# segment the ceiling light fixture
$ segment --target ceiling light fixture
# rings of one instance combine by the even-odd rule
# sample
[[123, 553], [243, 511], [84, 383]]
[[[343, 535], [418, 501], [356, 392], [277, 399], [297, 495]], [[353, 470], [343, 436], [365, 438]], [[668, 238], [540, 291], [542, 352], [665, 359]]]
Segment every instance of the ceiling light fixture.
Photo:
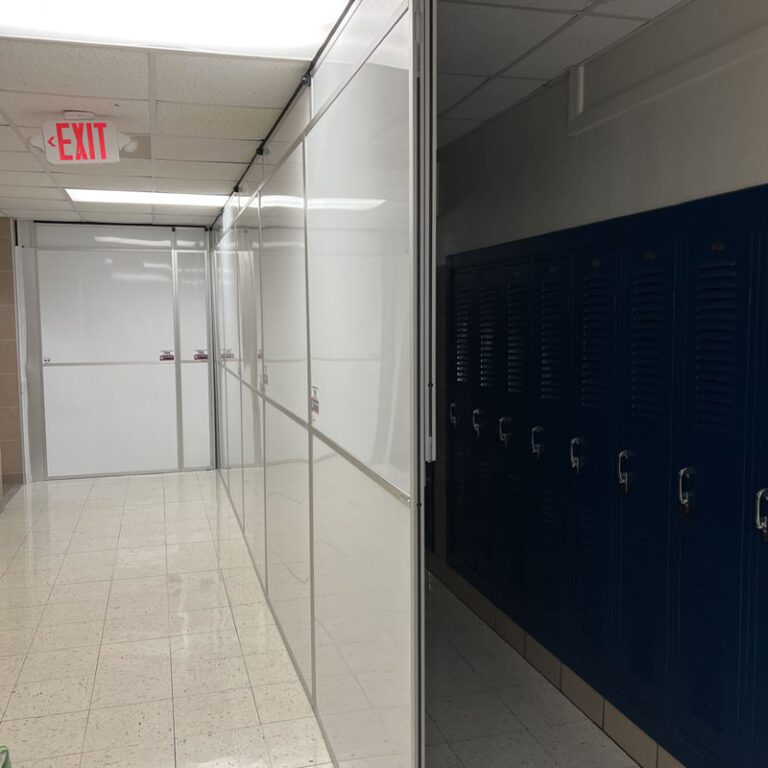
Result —
[[213, 195], [182, 193], [172, 193], [86, 189], [72, 189], [68, 188], [65, 190], [73, 202], [101, 203], [114, 204], [165, 206], [183, 206], [217, 208], [222, 208], [230, 196], [227, 195]]
[[130, 12], [122, 14], [118, 25], [112, 14], [105, 12], [104, 0], [78, 0], [75, 13], [72, 5], [41, 0], [26, 0], [22, 3], [5, 3], [0, 21], [0, 36], [61, 40], [72, 42], [126, 45], [136, 47], [273, 57], [312, 59], [346, 6], [348, 0], [230, 0], [221, 12], [193, 13], [187, 0], [131, 0]]

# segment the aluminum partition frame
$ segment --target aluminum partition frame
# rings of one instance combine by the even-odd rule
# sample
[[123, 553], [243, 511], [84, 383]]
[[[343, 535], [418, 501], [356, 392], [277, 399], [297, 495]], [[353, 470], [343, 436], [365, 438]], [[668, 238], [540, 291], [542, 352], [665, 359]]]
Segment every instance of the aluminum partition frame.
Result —
[[[215, 390], [211, 383], [213, 364], [210, 353], [206, 365], [208, 370], [209, 426], [209, 462], [207, 466], [188, 469], [183, 466], [183, 425], [180, 415], [181, 399], [180, 395], [181, 377], [179, 347], [178, 265], [176, 243], [176, 229], [202, 230], [205, 234], [203, 248], [190, 249], [203, 253], [206, 267], [206, 321], [209, 344], [214, 329], [208, 295], [212, 283], [210, 267], [211, 250], [209, 228], [194, 226], [112, 224], [96, 222], [17, 221], [17, 243], [14, 249], [14, 264], [17, 301], [16, 320], [22, 342], [17, 350], [19, 370], [24, 371], [27, 384], [26, 396], [22, 390], [22, 406], [25, 412], [22, 419], [22, 444], [24, 452], [24, 482], [94, 478], [100, 477], [167, 474], [177, 472], [192, 472], [216, 468], [214, 416]], [[94, 363], [43, 363], [40, 288], [36, 229], [39, 224], [73, 227], [90, 226], [107, 229], [111, 227], [159, 229], [169, 230], [171, 237], [171, 255], [173, 290], [174, 356], [176, 401], [177, 453], [177, 467], [141, 471], [111, 472], [56, 476], [50, 475], [48, 465], [45, 389], [43, 379], [44, 368], [49, 367], [88, 365], [103, 366], [148, 364], [162, 364], [155, 361], [141, 361]], [[121, 248], [111, 247], [78, 248], [79, 251], [124, 252]]]

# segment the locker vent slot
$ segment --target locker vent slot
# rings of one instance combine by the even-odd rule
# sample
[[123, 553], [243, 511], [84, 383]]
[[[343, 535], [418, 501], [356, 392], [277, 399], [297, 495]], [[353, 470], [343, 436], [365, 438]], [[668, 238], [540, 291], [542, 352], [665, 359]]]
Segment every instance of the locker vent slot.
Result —
[[455, 369], [456, 383], [463, 384], [469, 383], [471, 365], [470, 340], [471, 295], [469, 289], [456, 289], [455, 297]]
[[735, 261], [725, 259], [699, 265], [696, 273], [695, 320], [696, 343], [694, 417], [697, 428], [716, 434], [730, 434], [734, 424], [734, 405], [736, 393], [737, 353], [739, 341], [736, 337], [737, 309], [736, 303], [737, 289], [736, 282], [737, 274]]
[[668, 342], [665, 338], [665, 311], [664, 290], [665, 272], [660, 268], [639, 272], [633, 275], [631, 295], [630, 384], [632, 416], [657, 422], [664, 414], [663, 397], [665, 391], [664, 370], [664, 349]]
[[564, 295], [562, 281], [558, 279], [543, 279], [541, 286], [541, 328], [540, 369], [540, 390], [542, 399], [556, 401], [562, 397], [563, 387], [563, 358], [564, 352], [563, 335], [567, 333], [566, 316], [567, 299]]
[[507, 392], [513, 394], [524, 394], [525, 341], [526, 309], [526, 286], [521, 283], [507, 284], [506, 291], [506, 330]]
[[612, 352], [610, 348], [610, 311], [613, 298], [607, 289], [606, 281], [602, 273], [586, 275], [582, 280], [581, 291], [581, 307], [580, 348], [577, 353], [580, 358], [579, 382], [580, 386], [580, 406], [586, 409], [600, 410], [606, 407], [609, 401], [610, 377], [609, 369]]
[[481, 289], [480, 294], [479, 316], [480, 338], [480, 388], [492, 388], [495, 384], [495, 353], [496, 331], [497, 286], [486, 286]]

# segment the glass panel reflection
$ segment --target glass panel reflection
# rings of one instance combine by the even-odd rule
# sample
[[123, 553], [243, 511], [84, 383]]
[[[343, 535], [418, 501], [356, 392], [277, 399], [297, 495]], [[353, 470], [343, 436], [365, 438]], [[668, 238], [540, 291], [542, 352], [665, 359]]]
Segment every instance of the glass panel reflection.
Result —
[[268, 591], [273, 608], [306, 684], [311, 685], [311, 637], [310, 574], [308, 437], [306, 429], [270, 405], [266, 403], [266, 508]]
[[266, 579], [265, 546], [265, 483], [263, 429], [263, 407], [261, 399], [254, 390], [247, 386], [242, 386], [243, 470], [243, 496], [245, 536], [255, 564], [263, 583]]

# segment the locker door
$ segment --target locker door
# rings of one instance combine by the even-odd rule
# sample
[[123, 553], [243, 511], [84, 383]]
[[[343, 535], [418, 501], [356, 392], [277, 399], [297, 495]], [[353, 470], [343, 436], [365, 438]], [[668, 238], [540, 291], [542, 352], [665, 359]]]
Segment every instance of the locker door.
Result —
[[682, 286], [686, 302], [686, 331], [681, 355], [684, 364], [681, 432], [679, 445], [678, 530], [677, 634], [674, 661], [674, 724], [677, 734], [702, 756], [702, 765], [734, 765], [737, 742], [738, 686], [740, 664], [742, 520], [744, 506], [745, 406], [750, 330], [750, 295], [753, 237], [746, 231], [727, 231], [691, 238]]
[[573, 327], [573, 394], [570, 468], [572, 480], [573, 517], [570, 557], [569, 611], [574, 650], [577, 656], [604, 679], [610, 670], [612, 594], [614, 513], [615, 407], [617, 384], [616, 330], [618, 325], [617, 308], [618, 282], [621, 254], [618, 249], [578, 254], [574, 260]]
[[449, 422], [448, 426], [449, 442], [447, 532], [447, 552], [449, 563], [462, 571], [471, 564], [473, 547], [469, 538], [472, 530], [471, 519], [473, 507], [473, 487], [476, 470], [473, 432], [471, 424], [472, 404], [476, 397], [478, 356], [477, 303], [474, 274], [466, 271], [453, 271], [449, 312], [450, 324]]
[[[621, 427], [613, 458], [613, 481], [618, 500], [617, 519], [618, 529], [617, 688], [630, 708], [655, 720], [666, 722], [662, 701], [666, 699], [666, 683], [668, 631], [669, 537], [673, 513], [670, 495], [670, 466], [675, 318], [674, 295], [676, 260], [675, 241], [639, 243], [625, 254], [622, 295], [622, 372], [618, 402]], [[619, 479], [619, 469], [626, 473]]]
[[471, 566], [477, 587], [490, 598], [494, 599], [494, 551], [497, 534], [496, 528], [499, 505], [498, 483], [499, 469], [499, 440], [498, 427], [499, 395], [503, 383], [501, 367], [502, 352], [501, 341], [502, 297], [501, 268], [480, 270], [477, 274], [478, 371], [477, 390], [472, 406], [471, 422], [474, 439], [476, 475], [470, 538], [474, 548]]
[[499, 605], [518, 622], [523, 622], [522, 608], [527, 585], [525, 554], [526, 532], [529, 514], [528, 506], [524, 495], [526, 471], [528, 467], [531, 449], [529, 437], [529, 400], [532, 388], [531, 327], [531, 264], [527, 261], [506, 268], [500, 277], [502, 289], [502, 353], [501, 366], [502, 376], [500, 402], [496, 425], [499, 460], [498, 483], [498, 514], [497, 533], [494, 539], [495, 580], [498, 590]]
[[570, 392], [570, 296], [571, 290], [570, 257], [563, 256], [533, 261], [533, 347], [535, 370], [534, 388], [530, 399], [527, 436], [529, 447], [526, 474], [530, 522], [527, 528], [527, 567], [529, 582], [527, 609], [533, 633], [552, 647], [559, 642], [564, 619], [567, 549], [570, 512], [569, 493], [569, 447], [570, 433], [569, 414]]

